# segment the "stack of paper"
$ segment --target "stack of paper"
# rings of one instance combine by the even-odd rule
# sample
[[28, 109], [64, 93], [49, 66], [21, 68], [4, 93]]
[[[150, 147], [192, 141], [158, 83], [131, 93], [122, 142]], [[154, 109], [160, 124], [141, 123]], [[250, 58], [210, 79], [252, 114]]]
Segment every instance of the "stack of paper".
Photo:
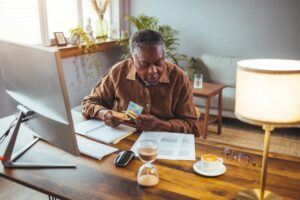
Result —
[[144, 131], [140, 136], [131, 149], [135, 154], [136, 155], [138, 155], [137, 149], [137, 145], [140, 141], [145, 139], [149, 139], [153, 140], [157, 142], [159, 147], [158, 152], [158, 159], [182, 160], [195, 160], [195, 142], [194, 135], [190, 134], [175, 133], [165, 132], [148, 132]]
[[136, 131], [136, 129], [125, 125], [120, 125], [117, 127], [113, 127], [115, 128], [106, 125], [103, 121], [96, 120], [94, 119], [89, 119], [91, 120], [82, 121], [75, 125], [75, 132], [82, 135], [86, 136], [105, 143], [111, 143], [120, 139], [135, 131]]

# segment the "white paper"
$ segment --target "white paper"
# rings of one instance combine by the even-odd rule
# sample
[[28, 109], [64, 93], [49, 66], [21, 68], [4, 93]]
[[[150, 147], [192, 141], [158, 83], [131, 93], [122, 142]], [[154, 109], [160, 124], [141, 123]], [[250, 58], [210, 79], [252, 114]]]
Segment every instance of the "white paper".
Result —
[[76, 135], [77, 142], [78, 148], [81, 153], [86, 155], [100, 160], [105, 156], [110, 154], [118, 150], [118, 149], [102, 144], [98, 142], [93, 141], [78, 135]]
[[112, 143], [114, 141], [127, 135], [128, 133], [136, 131], [136, 129], [122, 124], [117, 127], [111, 127], [106, 125], [103, 121], [92, 119], [84, 121], [83, 121], [75, 125], [75, 132], [82, 135], [86, 136], [102, 142], [108, 143]]
[[87, 120], [77, 123], [75, 126], [75, 132], [79, 134], [85, 135], [89, 132], [99, 129], [105, 126], [105, 123], [103, 121], [92, 119], [88, 120]]
[[195, 160], [195, 144], [194, 135], [190, 134], [175, 133], [165, 132], [148, 132], [144, 131], [140, 136], [131, 149], [135, 154], [137, 157], [138, 155], [137, 148], [137, 144], [142, 140], [146, 139], [150, 139], [153, 140], [157, 142], [159, 146], [158, 155], [158, 159], [182, 160]]

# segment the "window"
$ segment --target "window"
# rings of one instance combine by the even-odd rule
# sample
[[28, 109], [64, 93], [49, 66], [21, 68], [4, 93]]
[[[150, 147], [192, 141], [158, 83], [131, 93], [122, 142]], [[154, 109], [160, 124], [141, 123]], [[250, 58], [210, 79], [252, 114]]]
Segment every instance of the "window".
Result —
[[25, 43], [41, 43], [40, 25], [39, 16], [38, 4], [37, 0], [1, 0], [0, 7], [0, 38]]
[[[69, 29], [74, 28], [78, 25], [85, 27], [86, 25], [87, 18], [91, 18], [94, 32], [95, 32], [95, 19], [97, 19], [97, 15], [90, 5], [90, 0], [14, 0], [1, 0], [0, 7], [0, 38], [24, 43], [39, 44], [44, 44], [42, 45], [50, 44], [50, 40], [54, 38], [53, 32], [63, 32], [66, 37], [70, 37]], [[105, 15], [105, 19], [109, 21], [110, 17], [110, 8], [107, 8]], [[112, 2], [108, 5], [110, 6]]]
[[[63, 32], [66, 37], [70, 36], [69, 30], [70, 28], [74, 28], [79, 24], [78, 13], [78, 8], [77, 1], [75, 0], [46, 0], [47, 17], [48, 25], [48, 29], [49, 37], [53, 39], [53, 33], [58, 31]], [[89, 0], [84, 0], [89, 3]]]

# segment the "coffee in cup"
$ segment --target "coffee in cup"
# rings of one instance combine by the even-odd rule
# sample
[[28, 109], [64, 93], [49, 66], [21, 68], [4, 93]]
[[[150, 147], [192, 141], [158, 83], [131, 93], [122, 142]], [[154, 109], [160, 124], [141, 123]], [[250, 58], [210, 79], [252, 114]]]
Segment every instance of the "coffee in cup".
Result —
[[204, 154], [201, 156], [201, 160], [200, 165], [199, 167], [203, 170], [209, 172], [213, 172], [217, 170], [219, 168], [220, 168], [223, 163], [223, 159], [215, 155], [211, 154]]

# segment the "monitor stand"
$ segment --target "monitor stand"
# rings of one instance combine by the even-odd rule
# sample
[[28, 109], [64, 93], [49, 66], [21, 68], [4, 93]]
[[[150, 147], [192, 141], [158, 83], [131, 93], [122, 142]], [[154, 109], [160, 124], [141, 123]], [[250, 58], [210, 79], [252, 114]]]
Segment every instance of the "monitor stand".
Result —
[[19, 105], [18, 108], [20, 111], [16, 124], [13, 130], [12, 135], [9, 142], [4, 154], [3, 158], [2, 163], [6, 168], [76, 168], [76, 165], [72, 164], [62, 164], [42, 163], [16, 163], [15, 161], [20, 157], [30, 148], [37, 142], [39, 141], [39, 138], [35, 138], [32, 142], [17, 152], [13, 155], [13, 151], [21, 123], [22, 123], [23, 118], [32, 115], [32, 111], [31, 111], [24, 107]]

